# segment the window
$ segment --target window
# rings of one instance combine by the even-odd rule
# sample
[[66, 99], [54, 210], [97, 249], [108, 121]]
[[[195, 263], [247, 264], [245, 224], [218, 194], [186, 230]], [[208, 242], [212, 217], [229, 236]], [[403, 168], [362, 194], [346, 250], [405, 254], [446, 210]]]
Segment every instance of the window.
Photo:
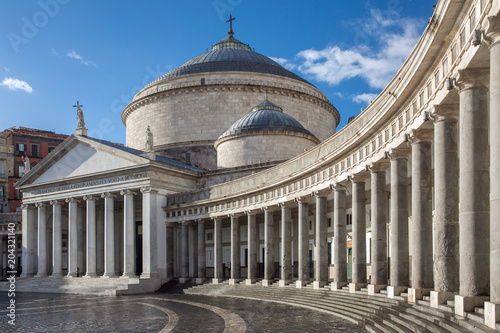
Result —
[[474, 9], [471, 14], [470, 17], [470, 32], [472, 32], [475, 30], [476, 22], [477, 24], [476, 17], [476, 10]]
[[437, 88], [439, 86], [440, 80], [440, 74], [439, 69], [435, 74], [435, 87]]
[[5, 161], [0, 161], [0, 178], [4, 178], [5, 176]]
[[423, 107], [425, 99], [425, 95], [424, 93], [426, 92], [422, 91], [419, 97], [420, 107], [421, 108]]
[[463, 49], [465, 45], [465, 28], [463, 29], [462, 30], [460, 34], [460, 48], [462, 48]]
[[[415, 115], [416, 114], [418, 109], [417, 107], [417, 103], [416, 99], [413, 103], [412, 108], [412, 114], [411, 116]], [[407, 122], [409, 121], [411, 117], [410, 118], [407, 118]]]
[[25, 155], [26, 147], [27, 146], [23, 143], [17, 143], [16, 146], [16, 148], [18, 155]]
[[48, 147], [48, 153], [51, 153], [55, 148], [56, 147]]
[[206, 233], [207, 239], [205, 240], [209, 241], [213, 241], [213, 232], [207, 232], [207, 235]]
[[429, 96], [429, 98], [432, 94], [432, 81], [428, 83], [427, 88], [427, 96]]
[[31, 144], [31, 156], [34, 157], [38, 157], [38, 153], [39, 149], [38, 144]]
[[312, 230], [312, 221], [309, 221], [309, 230]]
[[[4, 186], [2, 185], [0, 185], [0, 201], [3, 201], [4, 199]], [[3, 207], [3, 204], [0, 204], [0, 207]]]
[[446, 76], [448, 72], [449, 68], [448, 62], [448, 58], [446, 58], [443, 62], [443, 75]]
[[18, 200], [22, 199], [23, 195], [22, 196], [22, 191], [21, 190], [17, 190], [17, 199], [20, 199]]
[[347, 214], [346, 217], [346, 225], [352, 225], [352, 214]]
[[456, 61], [457, 57], [457, 45], [455, 44], [452, 48], [451, 53], [452, 59], [452, 63], [454, 63]]
[[327, 219], [328, 223], [328, 227], [331, 227], [332, 225], [332, 223], [331, 218], [329, 218]]
[[23, 177], [24, 176], [24, 172], [25, 170], [24, 165], [19, 165], [18, 168], [18, 175], [19, 177]]

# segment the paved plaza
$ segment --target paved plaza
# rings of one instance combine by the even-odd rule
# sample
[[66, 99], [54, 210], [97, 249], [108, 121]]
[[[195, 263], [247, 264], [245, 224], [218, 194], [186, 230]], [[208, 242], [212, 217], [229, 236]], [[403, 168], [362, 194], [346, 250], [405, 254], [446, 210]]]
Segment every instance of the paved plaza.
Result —
[[16, 327], [8, 325], [7, 306], [10, 299], [3, 291], [0, 297], [0, 332], [163, 332], [366, 332], [355, 325], [341, 318], [309, 309], [282, 304], [252, 300], [212, 296], [159, 293], [135, 296], [103, 297], [34, 293], [17, 293], [15, 298], [16, 304]]

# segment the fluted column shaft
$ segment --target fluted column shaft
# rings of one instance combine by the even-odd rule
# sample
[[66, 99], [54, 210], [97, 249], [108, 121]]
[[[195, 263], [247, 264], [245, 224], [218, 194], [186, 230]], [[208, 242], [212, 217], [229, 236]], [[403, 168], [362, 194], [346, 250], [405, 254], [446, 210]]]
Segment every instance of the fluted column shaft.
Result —
[[353, 205], [352, 212], [353, 225], [352, 230], [353, 240], [352, 238], [353, 250], [353, 258], [352, 283], [365, 284], [367, 279], [366, 276], [366, 226], [365, 191], [365, 183], [364, 178], [361, 180], [354, 180], [352, 184], [352, 201]]
[[299, 281], [304, 282], [308, 282], [310, 278], [309, 269], [309, 257], [308, 253], [309, 249], [308, 234], [307, 222], [308, 212], [308, 203], [304, 201], [299, 201], [298, 204], [298, 277]]
[[391, 250], [390, 279], [391, 286], [399, 286], [401, 287], [409, 285], [409, 245], [408, 210], [408, 192], [407, 177], [408, 173], [407, 166], [407, 157], [396, 154], [391, 157]]
[[52, 277], [58, 277], [62, 276], [62, 221], [61, 206], [62, 202], [58, 201], [51, 201], [53, 208], [53, 264]]
[[344, 187], [335, 187], [334, 192], [334, 282], [340, 282], [342, 283], [347, 282], [347, 265], [346, 232], [346, 192]]
[[371, 284], [376, 285], [386, 285], [388, 278], [387, 231], [387, 195], [385, 187], [386, 185], [386, 172], [381, 170], [373, 170], [371, 176], [371, 225], [372, 229], [371, 248]]

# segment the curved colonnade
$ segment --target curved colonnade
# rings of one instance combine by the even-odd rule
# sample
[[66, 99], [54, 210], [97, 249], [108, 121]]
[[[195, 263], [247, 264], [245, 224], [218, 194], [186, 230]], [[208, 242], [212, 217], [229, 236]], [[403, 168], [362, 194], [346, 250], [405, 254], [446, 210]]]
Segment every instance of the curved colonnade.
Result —
[[[263, 222], [263, 286], [277, 279], [283, 286], [294, 280], [298, 288], [311, 281], [317, 289], [332, 280], [332, 289], [339, 289], [348, 283], [347, 243], [352, 242], [352, 276], [349, 287], [353, 292], [368, 284], [369, 293], [374, 294], [387, 287], [388, 297], [394, 297], [407, 290], [409, 303], [430, 294], [432, 307], [454, 298], [456, 314], [462, 315], [485, 303], [485, 322], [492, 328], [500, 318], [500, 210], [500, 53], [499, 1], [472, 1], [440, 0], [426, 30], [405, 64], [376, 100], [353, 121], [326, 141], [298, 157], [260, 173], [202, 190], [167, 196], [167, 252], [174, 252], [174, 227], [179, 229], [179, 252], [167, 258], [167, 273], [184, 281], [190, 278], [206, 279], [205, 250], [196, 260], [189, 237], [197, 229], [199, 250], [207, 247], [204, 235], [213, 228], [214, 283], [223, 279], [223, 227], [230, 228], [231, 267], [230, 274], [232, 284], [242, 278], [241, 261], [242, 230], [247, 230], [246, 276], [248, 283], [254, 283], [258, 276], [259, 222]], [[310, 279], [309, 234], [313, 244], [314, 278]], [[352, 214], [352, 230], [347, 230], [347, 210]], [[329, 267], [329, 238], [333, 242]], [[368, 223], [371, 242], [366, 242]], [[315, 228], [311, 232], [311, 218]]]

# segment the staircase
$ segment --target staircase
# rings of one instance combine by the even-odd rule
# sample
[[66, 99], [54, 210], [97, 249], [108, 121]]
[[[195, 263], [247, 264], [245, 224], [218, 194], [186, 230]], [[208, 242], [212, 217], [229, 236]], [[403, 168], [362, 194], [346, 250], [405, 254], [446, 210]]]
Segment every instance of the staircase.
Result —
[[347, 286], [339, 291], [332, 291], [328, 285], [315, 290], [310, 283], [301, 289], [297, 289], [294, 284], [280, 287], [275, 283], [268, 287], [264, 287], [258, 282], [254, 285], [247, 286], [243, 283], [233, 285], [223, 282], [222, 284], [214, 285], [207, 283], [200, 285], [187, 285], [183, 292], [187, 294], [194, 294], [229, 297], [236, 297], [276, 302], [309, 308], [339, 316], [363, 327], [368, 331], [373, 333], [390, 332], [451, 332], [455, 333], [470, 332], [500, 332], [500, 327], [494, 330], [485, 326], [483, 316], [479, 313], [469, 315], [465, 318], [455, 316], [452, 305], [443, 305], [438, 309], [430, 308], [428, 298], [413, 305], [407, 303], [407, 295], [403, 294], [394, 298], [387, 298], [384, 290], [375, 296], [369, 296], [365, 288], [350, 294]]

